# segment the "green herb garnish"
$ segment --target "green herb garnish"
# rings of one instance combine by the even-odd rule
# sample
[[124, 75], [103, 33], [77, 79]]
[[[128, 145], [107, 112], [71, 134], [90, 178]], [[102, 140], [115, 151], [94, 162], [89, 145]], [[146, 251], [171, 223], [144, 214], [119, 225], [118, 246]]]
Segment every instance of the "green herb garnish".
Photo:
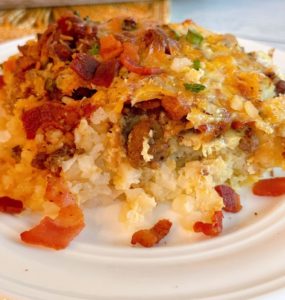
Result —
[[172, 30], [173, 35], [175, 40], [179, 41], [178, 40], [180, 39], [180, 35], [174, 30]]
[[99, 44], [95, 43], [97, 44], [94, 44], [90, 50], [89, 49], [89, 53], [92, 55], [96, 55], [99, 54], [100, 47]]
[[184, 85], [185, 89], [195, 93], [199, 93], [199, 92], [204, 90], [207, 87], [201, 84], [193, 83], [184, 83]]
[[192, 67], [196, 70], [199, 70], [201, 68], [201, 64], [200, 60], [194, 60], [193, 63]]
[[185, 37], [188, 42], [196, 46], [200, 46], [203, 41], [203, 39], [204, 39], [202, 35], [194, 31], [188, 30], [188, 31]]

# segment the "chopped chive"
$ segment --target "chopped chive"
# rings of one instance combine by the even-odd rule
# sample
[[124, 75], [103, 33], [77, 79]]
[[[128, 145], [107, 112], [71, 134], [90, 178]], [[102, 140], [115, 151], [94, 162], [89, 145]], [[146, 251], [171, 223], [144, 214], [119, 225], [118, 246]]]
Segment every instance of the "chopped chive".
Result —
[[204, 39], [202, 35], [194, 31], [188, 30], [188, 31], [185, 38], [186, 38], [187, 41], [192, 44], [196, 46], [200, 46], [203, 40]]
[[180, 39], [180, 35], [174, 30], [172, 30], [173, 34], [175, 40], [179, 40]]
[[201, 84], [193, 83], [184, 83], [184, 85], [185, 89], [195, 93], [199, 93], [199, 92], [204, 90], [207, 87]]
[[89, 53], [92, 55], [96, 55], [99, 54], [99, 50], [100, 50], [99, 44], [95, 43], [97, 44], [94, 44], [90, 50], [89, 49]]
[[199, 70], [201, 68], [201, 64], [200, 60], [194, 60], [193, 63], [192, 67], [196, 70]]

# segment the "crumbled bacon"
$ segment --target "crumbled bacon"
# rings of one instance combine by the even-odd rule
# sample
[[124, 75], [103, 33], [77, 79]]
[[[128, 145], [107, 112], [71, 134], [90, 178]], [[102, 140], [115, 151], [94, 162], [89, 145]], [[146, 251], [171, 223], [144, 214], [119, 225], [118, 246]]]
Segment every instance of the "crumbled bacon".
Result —
[[19, 163], [21, 159], [22, 149], [23, 148], [19, 145], [14, 146], [11, 150], [11, 155], [15, 160], [16, 163]]
[[61, 33], [65, 35], [73, 37], [74, 39], [78, 39], [86, 37], [86, 35], [92, 36], [96, 36], [97, 30], [97, 28], [94, 23], [90, 24], [86, 22], [85, 22], [80, 18], [72, 14], [73, 15], [65, 16], [61, 17], [57, 22], [58, 27]]
[[4, 196], [2, 197], [0, 197], [0, 211], [5, 213], [12, 214], [16, 214], [21, 213], [24, 209], [22, 201], [10, 198], [11, 197]]
[[24, 56], [29, 56], [30, 53], [29, 53], [31, 49], [31, 46], [27, 44], [23, 45], [18, 45], [18, 49], [20, 53]]
[[65, 183], [62, 178], [54, 177], [49, 177], [46, 193], [46, 198], [60, 207], [58, 216], [54, 219], [46, 217], [35, 227], [20, 234], [22, 241], [30, 244], [39, 245], [55, 249], [57, 250], [66, 248], [73, 238], [77, 236], [85, 226], [84, 221], [84, 217], [82, 212], [78, 205], [77, 205], [73, 196], [69, 191]]
[[216, 236], [220, 234], [222, 232], [223, 226], [222, 219], [223, 221], [223, 215], [222, 211], [218, 211], [216, 212], [215, 212], [212, 218], [212, 223], [206, 223], [199, 221], [194, 224], [193, 229], [196, 232], [201, 232], [208, 236]]
[[28, 139], [34, 139], [38, 129], [45, 127], [51, 126], [60, 129], [64, 131], [68, 131], [72, 130], [76, 127], [79, 122], [80, 118], [80, 114], [75, 108], [62, 105], [63, 104], [50, 103], [46, 103], [42, 105], [25, 111], [24, 111], [22, 115], [22, 120], [26, 135]]
[[99, 65], [99, 62], [92, 56], [88, 54], [84, 53], [80, 53], [76, 55], [76, 56], [72, 61], [70, 65], [71, 69], [75, 71], [81, 78], [87, 81], [91, 80], [94, 76], [97, 69]]
[[152, 110], [160, 107], [161, 105], [161, 101], [158, 99], [154, 99], [152, 100], [144, 101], [136, 103], [135, 106], [137, 108], [141, 109], [145, 111]]
[[216, 138], [220, 136], [228, 129], [229, 125], [227, 122], [226, 122], [221, 121], [221, 122], [205, 124], [201, 125], [198, 126], [197, 130], [202, 133], [206, 134], [209, 138]]
[[255, 151], [258, 148], [259, 144], [259, 140], [253, 129], [250, 127], [246, 127], [244, 134], [239, 143], [239, 148], [245, 152], [251, 153]]
[[117, 74], [119, 70], [120, 65], [118, 60], [116, 59], [112, 59], [101, 63], [100, 64], [97, 69], [93, 78], [92, 81], [95, 85], [101, 86], [108, 87], [110, 86], [114, 78]]
[[20, 234], [22, 241], [30, 244], [39, 245], [51, 248], [58, 250], [66, 248], [74, 237], [75, 237], [81, 232], [84, 227], [84, 220], [83, 215], [81, 209], [77, 205], [73, 204], [73, 205], [66, 206], [60, 209], [59, 214], [54, 220], [46, 216], [38, 225], [31, 229]]
[[231, 123], [231, 128], [235, 130], [242, 130], [246, 128], [247, 127], [253, 126], [255, 122], [254, 121], [246, 122], [238, 121], [236, 120]]
[[128, 71], [141, 75], [146, 75], [144, 76], [151, 75], [160, 74], [163, 72], [161, 68], [149, 67], [140, 66], [139, 63], [138, 47], [135, 45], [127, 42], [123, 44], [123, 52], [120, 57], [120, 61], [124, 67], [126, 67]]
[[66, 16], [62, 17], [57, 21], [58, 27], [62, 34], [78, 38], [80, 37], [84, 37], [85, 31], [85, 25], [82, 21], [81, 19], [74, 15], [75, 16]]
[[137, 29], [137, 25], [136, 21], [131, 18], [127, 18], [123, 20], [122, 23], [122, 30], [127, 31], [132, 31]]
[[180, 120], [186, 116], [188, 114], [189, 110], [189, 106], [186, 102], [179, 98], [178, 97], [164, 96], [161, 100], [161, 104], [164, 109], [169, 117], [173, 120]]
[[37, 153], [33, 159], [32, 158], [31, 165], [32, 167], [43, 170], [46, 169], [46, 165], [45, 164], [49, 156], [46, 152], [41, 152]]
[[4, 75], [0, 75], [0, 89], [2, 89], [3, 88], [5, 84], [3, 76]]
[[139, 244], [144, 247], [152, 247], [156, 244], [160, 242], [160, 240], [164, 238], [169, 232], [171, 228], [172, 224], [169, 220], [165, 219], [163, 219], [159, 221], [150, 229], [140, 230], [134, 233], [131, 240], [132, 245]]
[[220, 196], [221, 197], [223, 198], [224, 205], [223, 209], [228, 212], [235, 213], [236, 213], [240, 211], [242, 207], [240, 203], [240, 197], [230, 186], [224, 185], [217, 185], [215, 188], [215, 189]]
[[264, 179], [260, 180], [253, 185], [253, 190], [252, 188], [253, 194], [254, 194], [258, 196], [271, 196], [275, 197], [276, 196], [280, 196], [285, 194], [285, 177], [278, 177], [274, 178]]
[[235, 130], [241, 130], [245, 128], [246, 124], [245, 122], [237, 121], [233, 121], [231, 125], [231, 128]]
[[54, 45], [54, 50], [56, 55], [63, 61], [67, 61], [71, 60], [72, 55], [72, 51], [70, 47], [66, 44], [58, 43]]
[[123, 48], [122, 43], [118, 40], [112, 35], [108, 35], [101, 38], [100, 39], [100, 54], [104, 60], [108, 60], [119, 56], [123, 50]]
[[147, 138], [150, 130], [151, 128], [151, 122], [148, 120], [143, 120], [138, 122], [138, 123], [134, 125], [128, 137], [127, 146], [127, 153], [131, 164], [136, 167], [144, 165], [145, 163], [141, 154], [143, 148], [143, 144], [144, 138]]
[[279, 80], [276, 84], [276, 93], [279, 94], [285, 94], [285, 80]]

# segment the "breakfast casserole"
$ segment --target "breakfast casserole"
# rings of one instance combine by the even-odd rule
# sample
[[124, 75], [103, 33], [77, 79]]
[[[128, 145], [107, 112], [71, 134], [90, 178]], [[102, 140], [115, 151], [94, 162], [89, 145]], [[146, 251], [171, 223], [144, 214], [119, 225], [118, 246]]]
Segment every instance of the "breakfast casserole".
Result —
[[[83, 19], [74, 14], [68, 14], [49, 26], [46, 31], [19, 48], [19, 53], [2, 63], [0, 122], [0, 211], [15, 214], [27, 210], [41, 213], [44, 217], [39, 224], [20, 234], [23, 242], [59, 249], [65, 248], [84, 227], [84, 202], [91, 201], [100, 206], [119, 201], [121, 205], [120, 221], [137, 230], [146, 227], [145, 219], [163, 202], [168, 203], [178, 216], [177, 221], [186, 230], [214, 237], [222, 232], [223, 212], [236, 213], [246, 205], [236, 191], [241, 186], [255, 184], [253, 190], [256, 195], [278, 195], [285, 192], [284, 178], [275, 178], [259, 181], [264, 172], [276, 167], [284, 168], [285, 108], [285, 82], [272, 62], [273, 52], [246, 52], [233, 35], [213, 33], [188, 20], [180, 24], [159, 25], [149, 21], [137, 21], [131, 18], [116, 18], [103, 23], [94, 22], [87, 18]], [[170, 230], [173, 221], [162, 218], [151, 228], [135, 232], [130, 243], [150, 247], [159, 242]]]

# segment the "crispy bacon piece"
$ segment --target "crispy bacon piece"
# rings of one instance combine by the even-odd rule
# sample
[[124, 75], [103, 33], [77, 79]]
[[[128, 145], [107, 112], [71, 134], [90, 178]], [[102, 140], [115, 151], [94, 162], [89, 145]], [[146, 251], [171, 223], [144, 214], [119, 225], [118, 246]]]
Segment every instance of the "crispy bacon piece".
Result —
[[161, 104], [164, 109], [169, 117], [173, 120], [180, 120], [186, 116], [188, 114], [189, 110], [189, 105], [179, 98], [178, 97], [164, 96], [161, 101]]
[[216, 212], [215, 212], [212, 218], [212, 223], [206, 223], [199, 221], [194, 224], [193, 229], [196, 232], [201, 232], [208, 236], [216, 236], [220, 234], [222, 232], [223, 226], [222, 219], [223, 221], [223, 215], [222, 211], [218, 211]]
[[62, 17], [57, 21], [58, 27], [62, 34], [74, 37], [75, 38], [77, 38], [84, 37], [85, 31], [85, 25], [80, 18], [74, 15], [72, 16], [64, 16]]
[[139, 63], [138, 47], [135, 45], [127, 42], [123, 44], [123, 52], [120, 57], [120, 61], [122, 65], [126, 67], [128, 71], [141, 75], [151, 75], [160, 74], [163, 72], [161, 68], [149, 67], [140, 66]]
[[240, 131], [244, 130], [244, 135], [241, 139], [239, 143], [239, 148], [244, 151], [250, 153], [256, 150], [259, 144], [259, 141], [253, 129], [253, 127], [255, 123], [254, 121], [245, 122], [239, 121], [236, 120], [231, 123], [231, 128], [235, 130]]
[[54, 177], [48, 177], [48, 183], [45, 196], [48, 200], [57, 204], [60, 208], [58, 216], [54, 219], [46, 217], [35, 227], [25, 232], [21, 233], [21, 240], [27, 243], [56, 249], [57, 250], [66, 248], [72, 239], [79, 234], [84, 227], [84, 217], [82, 212], [78, 205], [77, 205], [73, 196], [69, 191], [65, 183], [62, 178]]
[[221, 197], [223, 198], [224, 205], [223, 209], [228, 212], [235, 213], [236, 213], [240, 211], [242, 207], [240, 203], [240, 197], [230, 186], [224, 185], [217, 185], [215, 188], [215, 189], [220, 196]]
[[285, 94], [285, 80], [279, 80], [276, 84], [276, 93], [279, 94]]
[[108, 60], [119, 56], [122, 53], [123, 49], [122, 43], [118, 40], [111, 34], [110, 35], [100, 38], [100, 54], [104, 60]]
[[159, 221], [150, 229], [140, 230], [134, 233], [131, 240], [132, 245], [139, 244], [144, 247], [152, 247], [156, 244], [160, 242], [160, 240], [164, 238], [169, 232], [171, 228], [172, 224], [169, 220], [165, 219], [163, 219]]
[[221, 122], [206, 124], [205, 124], [198, 126], [197, 130], [201, 133], [203, 133], [207, 135], [210, 139], [219, 137], [220, 136], [228, 129], [229, 125], [227, 122], [225, 122], [221, 121]]
[[235, 130], [241, 130], [245, 128], [246, 127], [246, 123], [245, 122], [237, 121], [233, 121], [231, 125], [231, 128]]
[[19, 145], [14, 146], [11, 150], [11, 155], [14, 159], [16, 163], [19, 163], [21, 161], [22, 147]]
[[12, 214], [17, 214], [21, 213], [24, 209], [22, 201], [10, 198], [11, 197], [4, 196], [2, 197], [0, 197], [0, 211], [5, 213]]
[[249, 127], [253, 126], [255, 122], [254, 121], [246, 122], [238, 121], [236, 120], [231, 123], [231, 128], [235, 130], [241, 130], [247, 128], [245, 127]]
[[0, 89], [2, 89], [3, 88], [5, 84], [3, 76], [4, 75], [0, 75]]
[[24, 128], [26, 133], [27, 139], [31, 139], [35, 138], [38, 128], [52, 126], [56, 128], [60, 129], [64, 131], [70, 131], [76, 127], [80, 120], [80, 113], [74, 108], [54, 103], [46, 103], [42, 105], [23, 112], [22, 116], [22, 120]]
[[152, 100], [144, 101], [136, 103], [135, 106], [135, 107], [146, 111], [155, 109], [160, 107], [161, 105], [161, 101], [158, 99], [154, 99]]
[[99, 62], [92, 56], [88, 54], [84, 53], [80, 53], [76, 55], [76, 56], [73, 60], [70, 65], [71, 69], [77, 73], [81, 78], [87, 81], [91, 80], [94, 76], [97, 69], [99, 65]]
[[84, 227], [84, 220], [82, 212], [80, 208], [75, 204], [67, 206], [60, 209], [59, 214], [56, 219], [52, 219], [46, 216], [38, 225], [31, 229], [20, 234], [22, 241], [30, 244], [39, 245], [51, 248], [58, 250], [66, 248], [72, 239], [78, 235]]
[[241, 139], [239, 143], [239, 148], [244, 151], [250, 153], [254, 152], [258, 147], [259, 145], [259, 140], [253, 129], [250, 127], [246, 127], [245, 132], [244, 130], [244, 135]]
[[128, 137], [127, 146], [127, 153], [131, 164], [136, 167], [142, 166], [145, 163], [141, 154], [143, 147], [143, 141], [148, 135], [151, 128], [151, 122], [148, 120], [142, 120], [135, 124], [130, 133]]
[[97, 31], [97, 27], [92, 23], [88, 23], [84, 21], [80, 18], [72, 14], [67, 16], [67, 15], [62, 17], [57, 21], [57, 25], [61, 33], [65, 35], [73, 37], [75, 39], [85, 38], [87, 35], [90, 37], [96, 36]]
[[280, 196], [285, 194], [285, 177], [278, 177], [274, 178], [264, 179], [260, 180], [253, 185], [253, 194], [257, 195], [258, 196], [271, 196], [275, 197], [276, 196]]
[[45, 152], [38, 152], [32, 160], [31, 162], [31, 166], [35, 168], [43, 170], [46, 169], [46, 162], [49, 157], [49, 154]]
[[114, 78], [117, 74], [119, 70], [120, 64], [118, 60], [116, 59], [112, 59], [101, 63], [98, 67], [92, 80], [93, 83], [99, 86], [109, 87], [111, 84]]
[[72, 51], [70, 47], [66, 44], [65, 44], [58, 43], [54, 45], [54, 51], [57, 56], [63, 61], [67, 61], [71, 60], [72, 55]]
[[122, 30], [127, 31], [132, 31], [137, 29], [137, 25], [136, 21], [131, 18], [127, 18], [123, 20], [122, 23]]

